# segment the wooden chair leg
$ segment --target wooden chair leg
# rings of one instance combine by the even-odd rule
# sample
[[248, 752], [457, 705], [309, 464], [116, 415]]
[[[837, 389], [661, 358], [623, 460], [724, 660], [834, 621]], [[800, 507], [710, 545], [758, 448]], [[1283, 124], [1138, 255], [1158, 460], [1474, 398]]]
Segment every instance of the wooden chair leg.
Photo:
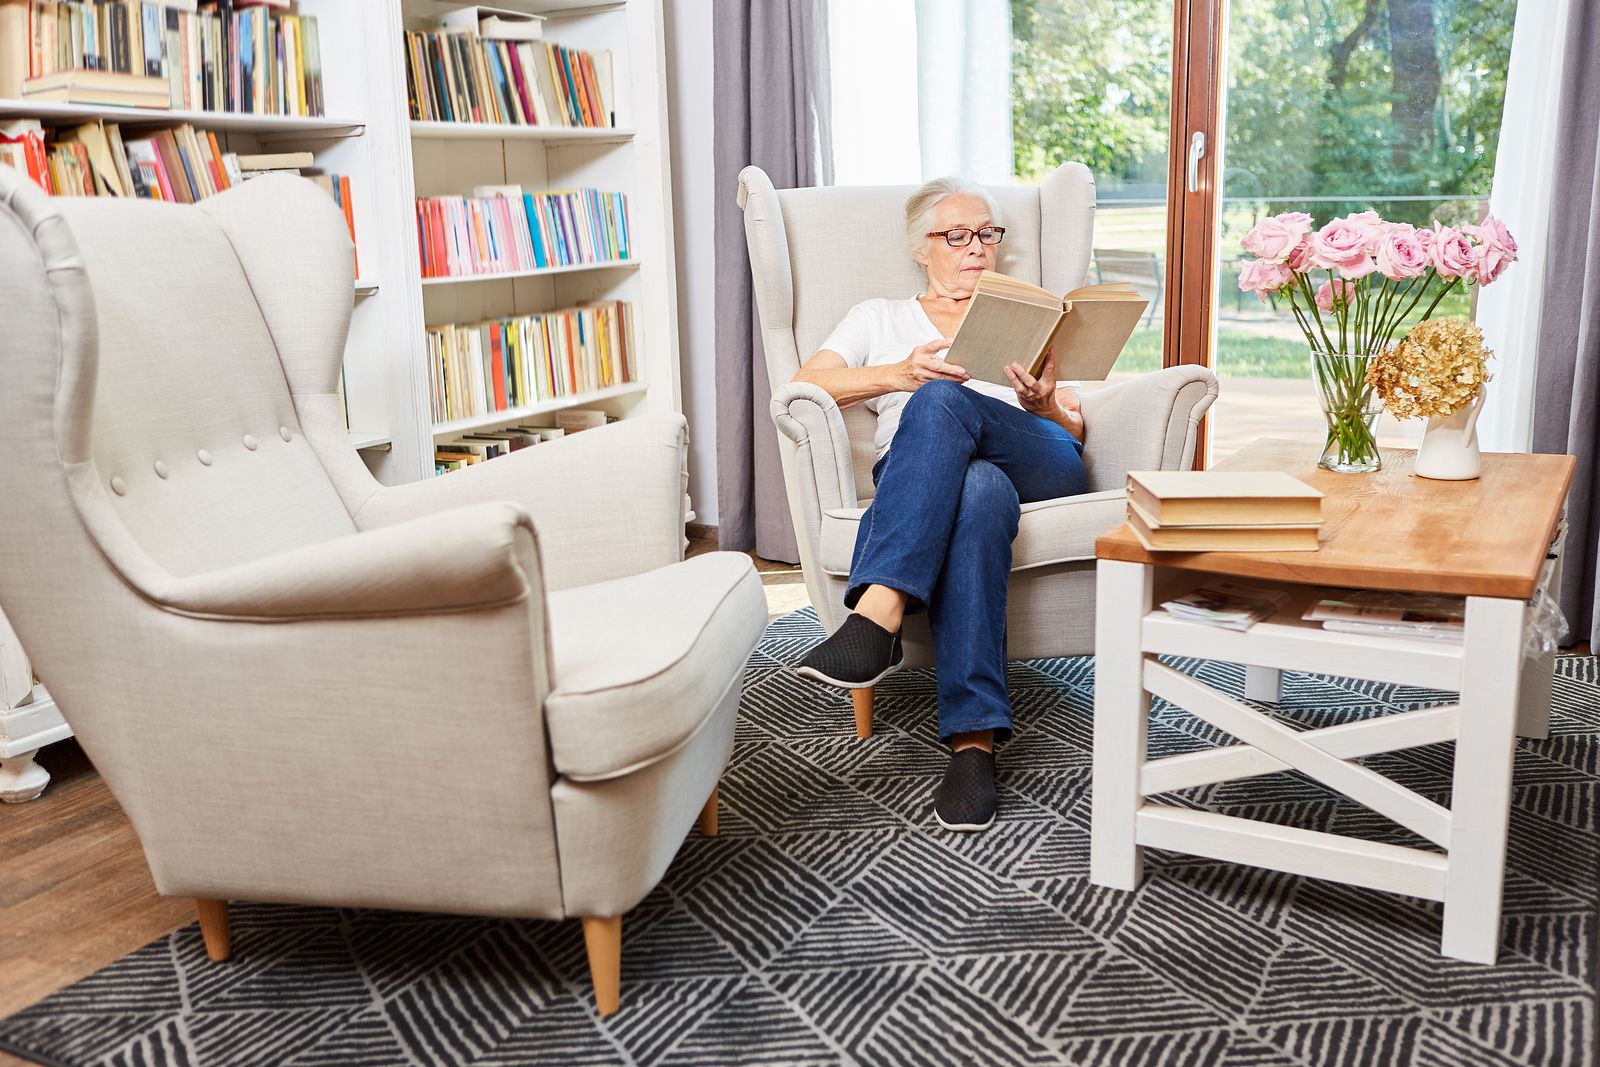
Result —
[[852, 696], [857, 734], [860, 739], [870, 738], [873, 734], [873, 711], [874, 687], [852, 689]]
[[231, 942], [228, 905], [227, 901], [195, 899], [202, 934], [209, 958], [214, 961], [223, 961], [231, 956]]
[[714, 786], [698, 818], [698, 826], [701, 833], [707, 837], [714, 837], [718, 835], [718, 806], [720, 786]]
[[608, 1016], [618, 1012], [620, 996], [621, 916], [607, 918], [585, 917], [581, 919], [598, 1012], [602, 1016]]

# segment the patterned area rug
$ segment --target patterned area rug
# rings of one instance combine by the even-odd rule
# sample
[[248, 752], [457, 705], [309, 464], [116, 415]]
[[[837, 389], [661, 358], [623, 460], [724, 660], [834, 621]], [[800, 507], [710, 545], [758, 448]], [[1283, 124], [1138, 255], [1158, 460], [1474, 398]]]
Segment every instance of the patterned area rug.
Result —
[[[0, 1044], [54, 1064], [334, 1065], [837, 1064], [1565, 1064], [1593, 1059], [1600, 684], [1595, 658], [1560, 658], [1553, 738], [1519, 744], [1501, 962], [1490, 969], [1439, 957], [1439, 905], [1153, 851], [1136, 894], [1099, 889], [1087, 883], [1092, 660], [1065, 659], [1012, 664], [1010, 682], [1019, 731], [1001, 755], [1001, 819], [990, 833], [962, 838], [935, 827], [929, 795], [947, 759], [934, 734], [932, 675], [907, 671], [880, 686], [878, 737], [858, 743], [847, 698], [799, 680], [788, 669], [822, 634], [809, 609], [774, 622], [750, 663], [735, 757], [724, 781], [720, 838], [690, 837], [660, 888], [624, 920], [623, 1011], [605, 1022], [594, 1016], [579, 924], [492, 921], [394, 913], [236, 905], [233, 961], [209, 964], [194, 926], [151, 945], [0, 1025]], [[1220, 811], [1409, 843], [1406, 833], [1299, 776], [1282, 775], [1191, 791], [1180, 800]], [[1307, 728], [1443, 702], [1447, 695], [1351, 680], [1288, 675], [1282, 716]], [[1370, 759], [1371, 766], [1444, 803], [1450, 786], [1450, 745]], [[1150, 732], [1153, 749], [1165, 755], [1209, 747], [1227, 739], [1174, 708], [1158, 706]], [[1174, 663], [1238, 694], [1243, 672], [1230, 664]]]

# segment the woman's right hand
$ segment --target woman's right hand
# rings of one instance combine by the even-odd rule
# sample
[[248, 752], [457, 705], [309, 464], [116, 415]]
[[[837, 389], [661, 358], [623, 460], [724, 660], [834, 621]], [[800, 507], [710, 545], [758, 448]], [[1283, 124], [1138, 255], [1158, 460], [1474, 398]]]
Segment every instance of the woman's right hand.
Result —
[[949, 380], [964, 384], [971, 377], [963, 368], [947, 362], [939, 353], [951, 346], [953, 338], [940, 338], [915, 347], [906, 358], [895, 365], [894, 383], [898, 390], [912, 392], [931, 381]]

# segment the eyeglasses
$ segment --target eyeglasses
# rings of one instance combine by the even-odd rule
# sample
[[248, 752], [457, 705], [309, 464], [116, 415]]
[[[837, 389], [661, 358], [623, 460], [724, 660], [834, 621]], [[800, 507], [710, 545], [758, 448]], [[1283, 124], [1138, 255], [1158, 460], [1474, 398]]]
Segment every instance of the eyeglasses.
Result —
[[942, 231], [928, 232], [927, 237], [943, 237], [948, 245], [955, 248], [961, 248], [967, 246], [975, 235], [983, 246], [992, 246], [1000, 243], [1006, 231], [1004, 227], [988, 226], [976, 231], [963, 227]]

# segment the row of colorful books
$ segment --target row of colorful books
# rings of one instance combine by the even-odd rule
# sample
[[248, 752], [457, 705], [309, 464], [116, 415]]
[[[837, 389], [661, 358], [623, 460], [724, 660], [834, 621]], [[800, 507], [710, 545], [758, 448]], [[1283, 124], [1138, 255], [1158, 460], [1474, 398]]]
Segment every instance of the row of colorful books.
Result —
[[525, 193], [517, 186], [479, 188], [472, 197], [419, 198], [416, 207], [422, 277], [443, 277], [498, 273], [629, 259], [631, 253], [625, 194], [588, 189]]
[[489, 40], [468, 32], [406, 32], [407, 83], [411, 117], [416, 120], [545, 126], [608, 127], [615, 125], [611, 52], [591, 53], [542, 41]]
[[304, 116], [324, 114], [319, 31], [316, 16], [299, 15], [270, 0], [209, 0], [203, 4], [130, 0], [83, 2], [37, 0], [28, 3], [0, 2], [0, 96], [57, 102]]
[[315, 162], [310, 152], [251, 155], [223, 152], [215, 134], [184, 124], [156, 130], [140, 130], [141, 137], [124, 138], [120, 125], [102, 120], [48, 130], [37, 121], [26, 119], [0, 124], [0, 163], [24, 172], [50, 195], [131, 197], [191, 204], [258, 175], [279, 172], [302, 174], [323, 187], [340, 207], [354, 243], [354, 215], [350, 179], [345, 175], [309, 171]]
[[501, 412], [546, 400], [575, 395], [634, 380], [636, 370], [633, 307], [628, 302], [618, 301], [514, 317], [428, 328], [426, 344], [431, 387], [432, 418], [437, 423]]

